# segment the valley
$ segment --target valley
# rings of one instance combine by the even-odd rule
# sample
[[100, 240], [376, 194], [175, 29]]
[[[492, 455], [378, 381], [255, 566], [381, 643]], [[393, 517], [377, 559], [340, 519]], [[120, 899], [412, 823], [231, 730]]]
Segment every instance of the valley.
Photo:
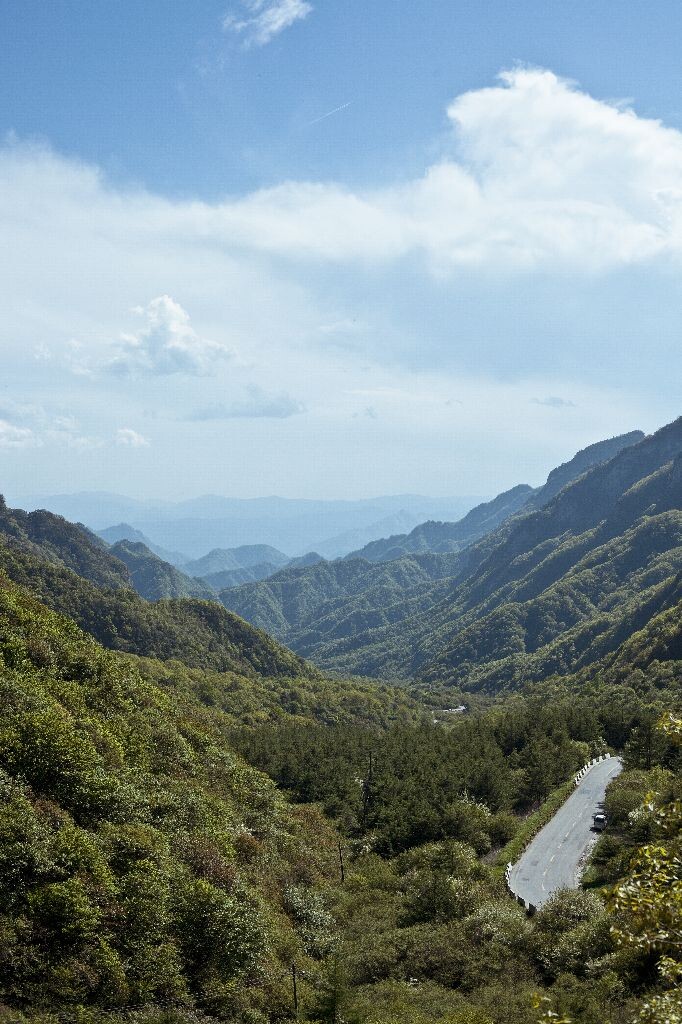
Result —
[[[642, 917], [618, 896], [646, 842], [656, 840], [674, 857], [680, 837], [674, 821], [682, 782], [679, 715], [682, 709], [682, 420], [650, 436], [633, 433], [591, 446], [550, 474], [543, 488], [518, 487], [476, 507], [456, 522], [430, 522], [332, 561], [315, 554], [294, 562], [269, 544], [214, 549], [190, 561], [125, 524], [96, 532], [49, 511], [0, 508], [0, 995], [0, 1019], [10, 1024], [98, 1024], [306, 1020], [311, 1022], [537, 1024], [536, 997], [576, 1024], [634, 1021], [649, 991], [670, 1004], [670, 987], [656, 965], [674, 946], [628, 944]], [[603, 801], [610, 825], [595, 845], [589, 824]], [[641, 828], [638, 807], [653, 798], [656, 818]], [[593, 758], [598, 761], [576, 788], [572, 777]]]
[[1, 0], [0, 5], [0, 706], [0, 1024], [682, 1024], [682, 112], [680, 105], [682, 3], [397, 0]]

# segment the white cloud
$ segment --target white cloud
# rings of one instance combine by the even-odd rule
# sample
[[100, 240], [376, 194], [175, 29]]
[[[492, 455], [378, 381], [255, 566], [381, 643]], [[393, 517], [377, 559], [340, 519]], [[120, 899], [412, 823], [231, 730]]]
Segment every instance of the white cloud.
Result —
[[188, 418], [193, 421], [203, 421], [248, 418], [266, 418], [285, 419], [305, 412], [305, 405], [285, 392], [268, 392], [255, 385], [249, 385], [246, 397], [228, 402], [220, 402], [195, 410]]
[[531, 268], [550, 260], [557, 264], [599, 269], [682, 251], [682, 133], [653, 120], [638, 117], [632, 110], [596, 100], [548, 71], [519, 69], [502, 74], [499, 86], [469, 92], [457, 98], [447, 109], [460, 159], [446, 159], [428, 168], [422, 178], [403, 185], [356, 193], [335, 184], [291, 182], [253, 194], [218, 209], [220, 229], [240, 244], [301, 257], [386, 260], [423, 252], [440, 272], [451, 267], [492, 265]]
[[[385, 466], [399, 449], [406, 479], [427, 479], [429, 452], [462, 428], [447, 400], [455, 394], [482, 413], [461, 448], [471, 455], [485, 416], [494, 439], [519, 420], [530, 425], [522, 440], [535, 451], [548, 435], [558, 453], [568, 441], [583, 443], [645, 421], [634, 398], [664, 385], [667, 416], [678, 360], [679, 317], [667, 269], [682, 253], [682, 133], [587, 95], [547, 72], [515, 71], [490, 88], [467, 93], [451, 104], [452, 151], [417, 179], [361, 191], [330, 182], [284, 182], [279, 187], [212, 202], [172, 199], [137, 188], [112, 184], [96, 169], [45, 148], [11, 143], [0, 147], [0, 246], [11, 254], [0, 279], [1, 339], [5, 393], [26, 396], [50, 410], [40, 421], [0, 411], [13, 445], [43, 444], [31, 457], [59, 488], [63, 471], [53, 449], [76, 447], [91, 434], [113, 444], [118, 424], [135, 424], [145, 433], [147, 409], [165, 421], [153, 438], [159, 466], [142, 457], [126, 460], [138, 490], [158, 489], [169, 462], [182, 463], [186, 488], [210, 489], [218, 458], [228, 466], [235, 487], [338, 492], [365, 472], [368, 489], [391, 486], [389, 470], [376, 480], [356, 456], [361, 444], [345, 434], [348, 424], [385, 437]], [[281, 431], [260, 429], [277, 420], [252, 420], [257, 404], [247, 393], [234, 403], [249, 379], [257, 381], [265, 393], [305, 404], [310, 413], [289, 418]], [[402, 397], [341, 395], [345, 390], [370, 385], [413, 389], [421, 371], [442, 373], [444, 389], [416, 404]], [[230, 416], [231, 453], [198, 447], [212, 427], [185, 427], [189, 409]], [[471, 375], [520, 380], [537, 375], [520, 396], [512, 388], [479, 396]], [[606, 364], [623, 406], [578, 386]], [[553, 414], [531, 399], [570, 395], [581, 416]], [[594, 269], [614, 271], [638, 261], [647, 266], [635, 274], [610, 274], [599, 293], [585, 277]], [[106, 459], [80, 459], [102, 486], [108, 487]], [[54, 418], [68, 409], [84, 425], [71, 431], [55, 427]], [[324, 478], [315, 476], [329, 449], [342, 453]], [[122, 313], [155, 296], [136, 322]], [[517, 288], [518, 271], [537, 270], [528, 276]], [[369, 406], [378, 414], [375, 422], [362, 413]], [[127, 376], [112, 386], [112, 370]], [[419, 457], [408, 462], [423, 434]]]
[[78, 421], [71, 415], [54, 415], [41, 406], [18, 403], [7, 399], [0, 402], [0, 447], [11, 448], [30, 448], [51, 445], [83, 450], [100, 447], [102, 443], [99, 439], [86, 436], [82, 433]]
[[5, 449], [22, 449], [36, 447], [40, 445], [40, 441], [30, 428], [17, 426], [3, 419], [0, 419], [0, 448]]
[[114, 357], [105, 364], [105, 369], [117, 375], [156, 375], [161, 376], [179, 373], [203, 375], [209, 372], [217, 360], [232, 358], [234, 354], [225, 345], [200, 337], [191, 326], [189, 316], [182, 306], [166, 294], [153, 299], [145, 308], [138, 308], [133, 311], [145, 319], [146, 326], [136, 333], [122, 334]]
[[[99, 171], [33, 146], [9, 145], [0, 153], [0, 213], [35, 238], [47, 235], [91, 250], [95, 237], [101, 245], [100, 263], [92, 267], [91, 283], [109, 282], [112, 253], [125, 252], [131, 274], [159, 279], [149, 267], [167, 265], [170, 255], [205, 270], [228, 262], [233, 279], [243, 270], [246, 253], [307, 261], [392, 263], [407, 256], [422, 256], [439, 275], [458, 272], [461, 267], [502, 269], [567, 268], [583, 271], [607, 269], [682, 253], [682, 133], [625, 108], [597, 100], [548, 71], [518, 69], [504, 74], [496, 86], [464, 93], [449, 105], [453, 155], [429, 166], [422, 177], [400, 184], [356, 192], [334, 182], [294, 181], [214, 203], [170, 200], [141, 191], [116, 191], [106, 186]], [[150, 373], [203, 372], [222, 346], [198, 338], [179, 303], [155, 291], [159, 297], [146, 308], [147, 325], [120, 343], [117, 366]]]
[[313, 10], [313, 6], [305, 0], [243, 0], [242, 7], [246, 10], [243, 15], [232, 13], [223, 18], [223, 28], [227, 31], [243, 35], [246, 46], [264, 46], [276, 36], [295, 23], [307, 17]]
[[121, 428], [116, 431], [115, 440], [116, 444], [123, 447], [140, 448], [149, 447], [149, 441], [142, 435], [136, 431], [130, 428]]

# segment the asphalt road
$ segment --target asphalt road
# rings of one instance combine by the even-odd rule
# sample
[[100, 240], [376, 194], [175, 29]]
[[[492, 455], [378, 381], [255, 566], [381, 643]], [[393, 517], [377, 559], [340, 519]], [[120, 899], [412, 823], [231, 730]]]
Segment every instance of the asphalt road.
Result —
[[514, 893], [537, 908], [541, 906], [560, 888], [578, 888], [585, 858], [598, 835], [592, 831], [592, 815], [600, 809], [608, 783], [620, 773], [622, 766], [619, 758], [611, 757], [594, 765], [584, 776], [575, 790], [545, 827], [539, 832], [510, 872], [510, 887]]

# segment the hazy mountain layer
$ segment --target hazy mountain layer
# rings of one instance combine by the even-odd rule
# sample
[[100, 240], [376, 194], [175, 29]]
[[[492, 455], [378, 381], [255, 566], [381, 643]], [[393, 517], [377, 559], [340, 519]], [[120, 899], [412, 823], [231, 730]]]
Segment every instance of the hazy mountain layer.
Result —
[[204, 599], [216, 599], [216, 592], [211, 586], [184, 573], [174, 566], [158, 557], [143, 543], [123, 540], [116, 543], [110, 549], [110, 553], [121, 560], [128, 568], [132, 584], [137, 593], [147, 600], [154, 600], [171, 597], [196, 597]]
[[[553, 672], [567, 673], [617, 647], [630, 627], [639, 628], [658, 610], [682, 564], [680, 549], [682, 419], [646, 439], [626, 447], [616, 438], [617, 455], [580, 474], [582, 454], [572, 462], [578, 476], [538, 510], [512, 516], [494, 531], [458, 553], [417, 555], [374, 565], [356, 559], [292, 573], [285, 570], [268, 581], [220, 594], [225, 604], [278, 635], [294, 648], [322, 665], [369, 675], [421, 675], [433, 681], [494, 689]], [[550, 494], [568, 467], [548, 480]]]
[[[457, 520], [482, 498], [462, 496], [435, 498], [409, 494], [348, 501], [287, 499], [275, 497], [248, 499], [234, 499], [210, 495], [181, 502], [139, 501], [104, 492], [29, 497], [20, 502], [27, 508], [47, 508], [73, 521], [81, 521], [94, 530], [104, 530], [114, 523], [126, 523], [140, 531], [157, 546], [167, 551], [187, 552], [189, 558], [198, 559], [214, 548], [232, 548], [245, 545], [268, 544], [292, 556], [315, 550], [333, 538], [336, 553], [340, 555], [368, 540], [380, 537], [386, 530], [381, 524], [386, 518], [405, 512], [416, 523], [432, 519]], [[338, 538], [351, 531], [369, 529], [373, 532], [359, 540], [351, 535], [345, 548]]]
[[246, 545], [235, 548], [225, 549], [214, 549], [199, 559], [187, 562], [183, 567], [184, 571], [193, 577], [205, 577], [209, 575], [231, 570], [248, 569], [265, 564], [274, 566], [274, 571], [287, 565], [290, 560], [288, 556], [270, 545], [260, 544], [258, 545]]
[[491, 501], [476, 506], [462, 519], [454, 523], [437, 522], [431, 521], [418, 525], [409, 534], [397, 535], [375, 541], [346, 556], [347, 559], [362, 558], [371, 562], [390, 561], [408, 554], [455, 551], [459, 550], [493, 530], [510, 516], [521, 510], [536, 492], [528, 485], [519, 485], [499, 495]]
[[345, 556], [349, 551], [372, 542], [377, 538], [382, 538], [393, 532], [413, 529], [421, 521], [421, 517], [413, 512], [402, 510], [373, 522], [366, 526], [356, 528], [321, 541], [315, 545], [327, 560]]
[[543, 507], [565, 486], [594, 466], [608, 460], [625, 448], [643, 439], [643, 431], [635, 431], [591, 445], [577, 453], [571, 460], [551, 471], [544, 486], [534, 489], [526, 485], [519, 485], [472, 509], [460, 520], [454, 523], [427, 522], [418, 526], [407, 535], [399, 535], [377, 541], [349, 554], [347, 558], [360, 557], [372, 561], [388, 561], [411, 553], [457, 551], [490, 533], [511, 516], [521, 511], [530, 511]]
[[126, 540], [144, 544], [147, 548], [164, 561], [168, 562], [177, 567], [181, 567], [189, 560], [187, 556], [179, 552], [170, 551], [155, 544], [141, 531], [126, 523], [122, 523], [94, 532], [108, 544], [113, 545], [120, 541]]

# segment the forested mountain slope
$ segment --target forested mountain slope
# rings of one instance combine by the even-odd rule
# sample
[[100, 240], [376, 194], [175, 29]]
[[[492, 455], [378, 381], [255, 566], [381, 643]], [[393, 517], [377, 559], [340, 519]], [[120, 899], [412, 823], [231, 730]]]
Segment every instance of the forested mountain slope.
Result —
[[222, 594], [221, 599], [249, 619], [256, 614], [265, 628], [275, 628], [286, 643], [323, 666], [375, 676], [414, 675], [459, 686], [497, 689], [554, 672], [569, 673], [615, 649], [626, 638], [629, 622], [636, 628], [663, 606], [656, 603], [682, 566], [680, 529], [682, 517], [682, 420], [678, 420], [651, 436], [621, 449], [613, 458], [590, 469], [554, 495], [543, 508], [507, 519], [499, 528], [457, 554], [417, 556], [371, 566], [359, 561], [348, 561], [343, 587], [319, 587], [322, 566], [295, 577], [282, 573], [265, 583]]
[[270, 676], [306, 676], [316, 672], [300, 658], [263, 633], [223, 608], [220, 604], [192, 599], [171, 599], [149, 604], [131, 589], [101, 590], [63, 566], [43, 560], [31, 554], [0, 544], [0, 567], [10, 579], [26, 588], [50, 608], [70, 617], [105, 646], [115, 650], [167, 660], [177, 658], [190, 666], [248, 674], [259, 673]]
[[8, 546], [69, 569], [96, 586], [114, 589], [129, 588], [151, 601], [167, 597], [185, 597], [216, 598], [216, 592], [207, 584], [196, 581], [156, 555], [143, 542], [120, 540], [111, 545], [81, 524], [74, 524], [50, 512], [40, 510], [29, 513], [16, 509], [9, 509], [0, 497], [0, 541]]
[[[541, 667], [536, 657], [537, 671], [571, 671], [585, 654], [584, 643], [591, 630], [611, 632], [602, 616], [627, 616], [632, 601], [647, 605], [647, 589], [671, 579], [681, 570], [680, 527], [682, 516], [682, 420], [677, 421], [567, 486], [543, 510], [514, 519], [467, 551], [454, 576], [430, 589], [427, 613], [409, 606], [396, 631], [389, 628], [329, 644], [317, 655], [323, 665], [333, 658], [338, 667], [361, 664], [365, 673], [395, 671], [401, 663], [414, 673], [466, 685], [470, 675], [473, 686], [481, 666], [518, 655], [512, 672], [503, 673], [506, 685], [537, 676], [528, 656], [564, 637], [563, 654]], [[582, 640], [569, 632], [585, 625]], [[492, 675], [489, 685], [498, 686], [502, 677]]]
[[150, 601], [171, 597], [195, 597], [203, 599], [216, 599], [216, 591], [204, 581], [195, 579], [154, 554], [144, 543], [122, 540], [110, 547], [110, 554], [122, 561], [128, 568], [132, 585], [139, 595]]
[[[357, 617], [393, 615], [394, 634], [382, 657], [417, 665], [431, 701], [454, 683], [492, 690], [555, 673], [563, 674], [489, 708], [483, 697], [470, 697], [470, 713], [443, 725], [400, 689], [326, 679], [290, 652], [216, 603], [179, 599], [148, 603], [125, 585], [103, 589], [68, 568], [58, 550], [75, 557], [58, 530], [43, 551], [36, 527], [0, 547], [0, 830], [0, 1018], [12, 1024], [200, 1024], [268, 1024], [287, 1019], [474, 1024], [537, 1024], [530, 996], [539, 991], [576, 1024], [631, 1019], [657, 982], [649, 950], [618, 947], [606, 909], [594, 893], [564, 893], [530, 920], [505, 892], [496, 865], [506, 841], [523, 842], [529, 812], [605, 744], [626, 748], [630, 766], [652, 769], [635, 785], [636, 808], [650, 788], [672, 800], [677, 751], [637, 735], [679, 697], [682, 587], [679, 569], [681, 456], [670, 459], [670, 436], [647, 440], [636, 464], [612, 468], [589, 499], [600, 519], [565, 530], [567, 487], [543, 511], [508, 521], [496, 536], [458, 553], [421, 555], [375, 566], [359, 560], [318, 567], [327, 576], [317, 592], [293, 591], [290, 613], [313, 614], [326, 589], [327, 628], [344, 638], [352, 623], [333, 619], [361, 567], [372, 576]], [[493, 564], [497, 548], [513, 549], [519, 528], [536, 544], [504, 565]], [[108, 651], [46, 604], [70, 615], [116, 650]], [[291, 805], [256, 768], [262, 768], [302, 806]], [[508, 653], [491, 661], [494, 645]]]
[[332, 639], [355, 630], [375, 629], [403, 618], [409, 613], [398, 605], [410, 598], [431, 605], [428, 582], [454, 575], [463, 563], [455, 554], [495, 530], [524, 510], [530, 500], [544, 492], [550, 501], [560, 481], [568, 481], [581, 475], [588, 466], [600, 463], [610, 453], [621, 450], [643, 436], [638, 430], [591, 446], [551, 473], [541, 491], [520, 485], [473, 509], [457, 523], [426, 522], [408, 534], [378, 541], [344, 560], [353, 565], [350, 570], [337, 563], [318, 565], [303, 573], [286, 569], [262, 582], [227, 589], [219, 594], [222, 603], [253, 623], [293, 645], [303, 643], [310, 654], [320, 636]]
[[536, 510], [544, 506], [566, 486], [594, 467], [608, 461], [625, 449], [644, 440], [645, 434], [640, 430], [635, 430], [591, 445], [580, 451], [570, 460], [551, 471], [544, 486], [530, 497], [526, 505], [526, 511]]
[[289, 976], [292, 957], [315, 978], [318, 967], [308, 952], [312, 943], [292, 895], [303, 878], [309, 892], [334, 869], [335, 834], [316, 812], [289, 807], [266, 777], [248, 765], [228, 745], [210, 711], [189, 693], [169, 693], [142, 678], [128, 659], [105, 651], [71, 622], [47, 610], [0, 575], [0, 923], [0, 1017], [23, 1022], [22, 1010], [37, 1021], [96, 1020], [77, 1006], [103, 1007], [108, 1011], [145, 1004], [185, 1007], [188, 1015], [171, 1019], [196, 1020], [191, 1007], [201, 1008], [221, 1020], [272, 1020], [287, 1014], [291, 1003]]
[[0, 541], [13, 548], [34, 554], [43, 559], [64, 566], [98, 586], [116, 588], [132, 586], [126, 566], [120, 560], [108, 553], [108, 545], [84, 527], [70, 522], [49, 512], [40, 510], [28, 513], [18, 509], [9, 509], [0, 495]]
[[350, 554], [347, 558], [361, 557], [371, 561], [384, 561], [394, 559], [408, 553], [457, 551], [490, 533], [503, 522], [518, 512], [535, 510], [543, 507], [564, 487], [594, 466], [609, 460], [622, 450], [645, 438], [642, 430], [632, 432], [596, 443], [580, 451], [568, 462], [552, 470], [544, 486], [534, 489], [525, 484], [517, 486], [474, 508], [462, 519], [454, 523], [427, 522], [416, 527], [411, 533], [378, 541]]
[[476, 506], [460, 521], [452, 523], [430, 521], [417, 526], [408, 534], [397, 535], [370, 543], [363, 548], [348, 555], [346, 559], [362, 558], [371, 562], [390, 561], [408, 554], [457, 551], [494, 529], [510, 516], [522, 509], [535, 491], [528, 485], [523, 484], [502, 493], [490, 501]]
[[387, 562], [372, 564], [360, 559], [325, 562], [309, 567], [286, 569], [261, 582], [221, 591], [220, 598], [224, 605], [279, 638], [301, 634], [309, 630], [314, 634], [328, 618], [333, 625], [345, 611], [360, 617], [359, 626], [369, 622], [384, 623], [385, 610], [413, 592], [422, 593], [433, 581], [452, 575], [459, 562], [459, 555], [425, 553]]
[[[293, 1019], [472, 1024], [537, 1024], [531, 996], [539, 991], [574, 1024], [631, 1020], [652, 991], [660, 991], [650, 950], [635, 943], [620, 945], [611, 925], [636, 929], [636, 914], [611, 916], [595, 893], [564, 892], [531, 919], [506, 893], [495, 865], [505, 841], [523, 841], [528, 811], [605, 743], [628, 743], [629, 788], [613, 808], [638, 806], [652, 787], [664, 801], [676, 796], [676, 750], [654, 739], [647, 773], [637, 773], [646, 742], [636, 742], [652, 711], [625, 685], [608, 701], [602, 693], [578, 693], [551, 687], [441, 728], [430, 721], [377, 730], [344, 722], [332, 730], [294, 719], [233, 732], [228, 741], [214, 674], [192, 673], [188, 678], [103, 649], [68, 620], [53, 613], [0, 574], [0, 995], [0, 1018], [10, 1024], [257, 1024]], [[254, 765], [260, 765], [300, 803], [290, 803]], [[620, 837], [633, 848], [638, 832]], [[310, 800], [324, 806], [334, 824]]]
[[217, 599], [220, 591], [269, 578], [279, 571], [278, 567], [270, 563], [264, 563], [246, 568], [240, 568], [215, 572], [197, 578], [213, 591], [214, 598]]

